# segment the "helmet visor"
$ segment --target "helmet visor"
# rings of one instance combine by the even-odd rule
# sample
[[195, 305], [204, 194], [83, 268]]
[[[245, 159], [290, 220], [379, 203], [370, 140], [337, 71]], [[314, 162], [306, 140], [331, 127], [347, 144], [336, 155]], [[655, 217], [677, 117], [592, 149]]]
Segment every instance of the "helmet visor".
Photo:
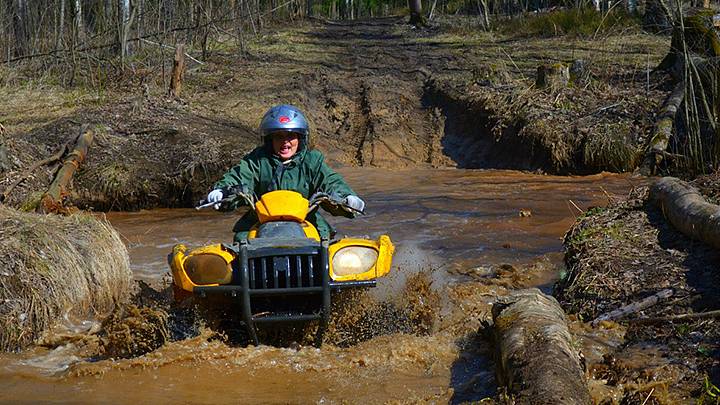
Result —
[[301, 139], [306, 137], [307, 133], [307, 130], [293, 128], [283, 129], [285, 128], [278, 129], [276, 128], [265, 131], [264, 136], [267, 137], [281, 136], [285, 137], [291, 134], [297, 135]]

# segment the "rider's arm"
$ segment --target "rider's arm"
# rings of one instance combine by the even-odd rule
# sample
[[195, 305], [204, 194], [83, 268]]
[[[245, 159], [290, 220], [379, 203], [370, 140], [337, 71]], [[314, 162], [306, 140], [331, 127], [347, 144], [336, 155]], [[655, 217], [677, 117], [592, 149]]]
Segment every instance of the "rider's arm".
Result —
[[240, 162], [225, 173], [221, 179], [214, 184], [214, 189], [224, 189], [235, 186], [245, 186], [249, 188], [249, 190], [254, 191], [255, 187], [259, 182], [259, 162], [255, 155], [257, 151], [254, 151], [243, 157]]
[[[315, 176], [311, 185], [313, 192], [321, 191], [342, 198], [356, 194], [345, 181], [342, 176], [329, 167], [324, 161], [324, 156], [317, 149], [309, 152], [314, 160], [316, 169]], [[333, 215], [345, 216], [352, 218], [354, 214], [343, 209], [339, 208], [334, 208], [327, 205], [322, 207]]]

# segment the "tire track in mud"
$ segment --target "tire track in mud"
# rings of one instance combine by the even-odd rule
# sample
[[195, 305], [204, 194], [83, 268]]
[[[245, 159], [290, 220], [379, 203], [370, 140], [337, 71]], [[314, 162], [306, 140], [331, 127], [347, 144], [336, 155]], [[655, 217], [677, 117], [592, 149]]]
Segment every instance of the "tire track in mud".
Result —
[[322, 111], [317, 116], [321, 142], [333, 159], [355, 166], [397, 167], [416, 166], [454, 166], [453, 161], [443, 154], [444, 118], [440, 110], [423, 104], [425, 83], [435, 65], [441, 62], [446, 64], [448, 59], [426, 58], [425, 48], [414, 43], [412, 38], [403, 32], [402, 19], [386, 19], [379, 22], [334, 23], [318, 27], [317, 31], [308, 33], [308, 37], [321, 38], [328, 51], [341, 56], [333, 68], [325, 64], [317, 69], [322, 72], [310, 74], [308, 92], [314, 92], [313, 87], [321, 89]]
[[[357, 164], [361, 166], [372, 165], [372, 144], [374, 132], [373, 124], [370, 118], [371, 112], [371, 107], [368, 98], [368, 91], [366, 83], [363, 81], [360, 85], [360, 111], [362, 115], [360, 118], [362, 123], [359, 130], [359, 142], [357, 147], [356, 158]], [[368, 160], [368, 148], [371, 152]]]

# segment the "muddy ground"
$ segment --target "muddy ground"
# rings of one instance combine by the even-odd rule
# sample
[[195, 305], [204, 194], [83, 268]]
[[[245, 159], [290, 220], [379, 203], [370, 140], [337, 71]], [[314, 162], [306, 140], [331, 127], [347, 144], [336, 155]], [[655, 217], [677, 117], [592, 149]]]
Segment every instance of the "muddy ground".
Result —
[[[658, 105], [670, 90], [668, 78], [651, 72], [668, 50], [669, 38], [630, 31], [619, 35], [580, 39], [566, 37], [541, 39], [482, 33], [459, 19], [420, 30], [410, 28], [400, 17], [342, 23], [315, 21], [288, 28], [266, 30], [248, 42], [243, 53], [227, 44], [217, 44], [202, 65], [190, 61], [180, 100], [165, 96], [165, 75], [157, 68], [138, 68], [106, 89], [65, 90], [47, 77], [38, 77], [33, 65], [0, 71], [0, 81], [7, 96], [0, 99], [0, 193], [20, 178], [28, 177], [7, 196], [6, 205], [29, 207], [48, 184], [57, 165], [53, 163], [29, 174], [26, 169], [75, 138], [80, 123], [100, 124], [87, 160], [76, 176], [69, 199], [80, 208], [96, 210], [132, 210], [157, 207], [189, 207], [201, 198], [219, 175], [259, 142], [254, 128], [265, 110], [272, 104], [293, 103], [306, 112], [312, 124], [314, 143], [334, 166], [505, 168], [564, 174], [633, 170], [640, 157]], [[557, 291], [567, 311], [584, 321], [669, 287], [675, 291], [672, 298], [642, 313], [653, 317], [717, 309], [717, 267], [718, 254], [674, 232], [639, 191], [633, 198], [608, 209], [591, 210], [567, 235], [569, 283]], [[703, 396], [705, 374], [718, 385], [718, 324], [713, 320], [701, 320], [690, 323], [604, 323], [595, 329], [579, 326], [578, 334], [588, 341], [598, 334], [617, 336], [616, 351], [586, 354], [589, 374], [600, 397], [624, 403], [671, 403]], [[583, 70], [571, 87], [548, 91], [533, 88], [536, 67], [542, 64], [582, 62]], [[484, 284], [465, 283], [454, 290], [455, 295], [475, 294]], [[147, 328], [156, 337], [171, 332]], [[496, 289], [523, 286], [501, 284]], [[717, 199], [718, 191], [706, 192]]]
[[[589, 340], [601, 330], [618, 335], [615, 349], [605, 353], [586, 353], [588, 372], [593, 387], [597, 390], [605, 389], [623, 403], [673, 403], [692, 402], [691, 398], [701, 398], [713, 404], [711, 384], [717, 384], [720, 379], [720, 322], [713, 316], [690, 320], [672, 320], [677, 316], [720, 310], [720, 275], [717, 271], [720, 255], [716, 250], [700, 242], [690, 240], [667, 223], [660, 209], [648, 200], [648, 187], [637, 188], [627, 199], [619, 201], [607, 208], [597, 208], [587, 212], [566, 235], [565, 242], [568, 274], [558, 283], [555, 294], [568, 313], [574, 314], [580, 321], [590, 322], [621, 307], [640, 302], [663, 291], [669, 292], [654, 305], [613, 320], [599, 322], [596, 329], [581, 339]], [[718, 190], [718, 175], [697, 179], [696, 184], [706, 193]]]
[[[313, 127], [313, 140], [333, 164], [388, 167], [419, 167], [506, 168], [558, 173], [582, 173], [633, 169], [646, 139], [656, 107], [667, 91], [667, 77], [648, 73], [666, 53], [669, 39], [635, 32], [592, 39], [511, 37], [477, 31], [472, 20], [445, 21], [423, 30], [411, 29], [401, 17], [342, 23], [312, 21], [292, 28], [269, 29], [247, 43], [243, 53], [221, 42], [202, 65], [190, 61], [180, 100], [165, 96], [166, 71], [137, 66], [108, 89], [64, 91], [47, 78], [38, 78], [32, 65], [0, 73], [9, 96], [0, 101], [0, 122], [4, 126], [3, 143], [7, 152], [0, 191], [16, 180], [31, 163], [50, 155], [62, 144], [73, 139], [81, 122], [103, 126], [76, 180], [72, 201], [83, 208], [123, 210], [167, 206], [189, 206], [198, 200], [218, 176], [258, 142], [254, 128], [266, 109], [272, 104], [293, 103], [306, 111]], [[582, 61], [583, 71], [569, 88], [549, 91], [534, 89], [535, 71], [540, 64]], [[7, 197], [10, 204], [19, 205], [31, 198], [31, 192], [45, 188], [53, 166], [35, 173]]]

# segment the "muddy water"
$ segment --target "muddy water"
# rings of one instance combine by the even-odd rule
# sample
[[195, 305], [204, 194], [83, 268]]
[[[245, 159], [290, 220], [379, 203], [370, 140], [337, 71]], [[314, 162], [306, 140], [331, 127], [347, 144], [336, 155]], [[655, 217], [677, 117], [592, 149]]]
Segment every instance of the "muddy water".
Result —
[[[499, 264], [510, 264], [518, 269], [538, 261], [550, 263], [529, 285], [548, 285], [559, 272], [561, 238], [580, 209], [606, 204], [608, 195], [625, 193], [637, 182], [622, 176], [557, 177], [502, 171], [422, 170], [388, 172], [374, 169], [346, 169], [340, 171], [368, 204], [368, 215], [357, 219], [333, 219], [340, 234], [377, 236], [387, 232], [398, 245], [392, 277], [382, 281], [374, 293], [379, 301], [399, 296], [407, 276], [424, 270], [433, 280], [432, 286], [445, 301], [432, 333], [426, 336], [400, 335], [380, 336], [344, 349], [327, 343], [321, 350], [313, 348], [235, 347], [210, 338], [206, 330], [197, 337], [171, 343], [145, 356], [133, 359], [93, 361], [82, 356], [85, 340], [54, 348], [0, 356], [0, 400], [135, 403], [179, 401], [197, 403], [255, 402], [260, 403], [379, 403], [393, 401], [412, 403], [424, 400], [455, 401], [492, 395], [492, 372], [486, 359], [477, 356], [473, 336], [482, 309], [497, 291], [492, 283], [482, 284], [483, 277], [491, 278]], [[159, 286], [167, 272], [165, 257], [173, 244], [181, 242], [193, 246], [232, 239], [229, 231], [238, 214], [188, 210], [157, 210], [135, 213], [114, 213], [107, 216], [127, 240], [136, 277]]]

